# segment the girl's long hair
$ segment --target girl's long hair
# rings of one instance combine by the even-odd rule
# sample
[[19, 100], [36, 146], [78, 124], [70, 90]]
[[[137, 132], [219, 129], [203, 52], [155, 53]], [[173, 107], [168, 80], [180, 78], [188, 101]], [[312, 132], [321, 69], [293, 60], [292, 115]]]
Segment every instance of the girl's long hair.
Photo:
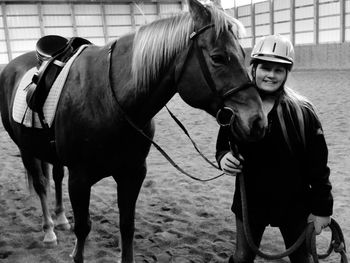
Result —
[[306, 132], [305, 127], [309, 127], [305, 124], [310, 123], [310, 118], [313, 114], [313, 116], [318, 119], [314, 105], [305, 97], [301, 95], [297, 92], [289, 87], [285, 85], [281, 91], [279, 98], [279, 102], [277, 108], [277, 112], [278, 118], [282, 131], [283, 135], [288, 146], [291, 152], [294, 152], [292, 145], [290, 136], [286, 126], [286, 117], [293, 125], [295, 134], [296, 134], [298, 142], [305, 148], [306, 146]]
[[[295, 152], [291, 138], [290, 134], [294, 134], [297, 138], [297, 142], [305, 148], [306, 146], [306, 135], [305, 124], [310, 123], [310, 119], [312, 114], [319, 122], [314, 105], [305, 97], [300, 94], [296, 91], [289, 87], [285, 85], [287, 78], [289, 73], [290, 67], [286, 67], [287, 72], [286, 79], [283, 83], [278, 91], [278, 100], [277, 113], [280, 126], [285, 140], [288, 146], [289, 150], [293, 153]], [[252, 63], [251, 74], [255, 84], [256, 69], [259, 62], [258, 60], [253, 60]], [[288, 122], [292, 124], [295, 129], [292, 131], [288, 131], [286, 123], [286, 118], [288, 118]]]

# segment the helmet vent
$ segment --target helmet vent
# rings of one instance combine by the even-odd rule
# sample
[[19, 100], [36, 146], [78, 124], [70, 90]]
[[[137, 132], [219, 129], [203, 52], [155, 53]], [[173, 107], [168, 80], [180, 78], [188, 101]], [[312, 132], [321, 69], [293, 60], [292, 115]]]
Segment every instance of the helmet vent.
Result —
[[265, 43], [263, 42], [261, 46], [260, 47], [259, 52], [261, 52], [263, 47]]
[[276, 45], [276, 41], [273, 46], [272, 52], [275, 52]]

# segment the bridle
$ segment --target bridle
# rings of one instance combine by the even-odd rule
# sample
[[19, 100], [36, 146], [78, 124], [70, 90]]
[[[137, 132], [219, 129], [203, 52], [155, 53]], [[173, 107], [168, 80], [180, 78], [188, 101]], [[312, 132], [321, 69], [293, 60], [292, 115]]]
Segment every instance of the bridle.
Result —
[[[216, 115], [216, 120], [220, 126], [226, 126], [232, 124], [235, 114], [235, 110], [228, 107], [224, 107], [224, 99], [240, 91], [249, 88], [255, 85], [251, 82], [247, 82], [237, 87], [235, 87], [227, 91], [221, 96], [220, 96], [215, 84], [204, 56], [203, 51], [198, 44], [198, 36], [214, 26], [214, 24], [209, 24], [190, 34], [190, 40], [192, 41], [188, 50], [185, 60], [177, 77], [175, 82], [177, 86], [182, 76], [190, 54], [193, 49], [200, 65], [202, 74], [205, 80], [207, 85], [210, 89], [214, 95], [216, 97], [220, 99], [220, 107]], [[225, 114], [229, 113], [231, 114], [231, 118], [228, 122], [224, 124], [219, 121], [220, 116], [225, 110]]]
[[[177, 85], [182, 76], [185, 67], [190, 53], [194, 49], [200, 64], [201, 70], [209, 88], [210, 88], [213, 94], [221, 99], [223, 104], [223, 100], [227, 97], [243, 89], [253, 86], [252, 82], [247, 82], [242, 85], [231, 89], [226, 92], [220, 97], [216, 88], [215, 82], [213, 80], [206, 62], [204, 56], [202, 49], [198, 46], [198, 42], [197, 40], [199, 35], [204, 32], [208, 29], [213, 27], [213, 24], [209, 24], [194, 32], [190, 35], [191, 43], [187, 53], [183, 64], [177, 79], [175, 80], [175, 84]], [[125, 119], [129, 124], [158, 150], [178, 171], [191, 178], [195, 180], [204, 182], [214, 180], [226, 174], [222, 173], [218, 175], [208, 179], [201, 179], [194, 176], [190, 174], [177, 165], [167, 153], [149, 136], [131, 119], [123, 108], [118, 99], [114, 89], [112, 88], [111, 81], [111, 65], [112, 53], [117, 41], [114, 41], [110, 46], [108, 52], [108, 63], [107, 67], [108, 77], [108, 84], [115, 102], [117, 104]], [[221, 171], [221, 169], [202, 154], [197, 146], [190, 136], [185, 128], [181, 123], [167, 108], [171, 116], [185, 133], [190, 140], [196, 150], [204, 159], [208, 163], [215, 168]], [[218, 112], [217, 116], [221, 110], [229, 108], [227, 107], [221, 107]], [[234, 118], [234, 111], [232, 111], [232, 118]]]

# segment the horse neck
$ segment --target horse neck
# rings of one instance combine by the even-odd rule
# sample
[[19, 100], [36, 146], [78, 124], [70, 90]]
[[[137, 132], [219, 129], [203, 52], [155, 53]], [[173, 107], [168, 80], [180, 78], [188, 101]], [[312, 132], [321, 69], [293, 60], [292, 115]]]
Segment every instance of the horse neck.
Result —
[[174, 79], [174, 66], [171, 66], [167, 73], [163, 74], [159, 82], [153, 86], [148, 93], [144, 98], [140, 112], [139, 117], [140, 115], [141, 120], [147, 121], [152, 119], [166, 104], [177, 92]]
[[[112, 74], [111, 77], [112, 88], [116, 94], [118, 102], [122, 105], [123, 109], [135, 123], [141, 127], [150, 121], [166, 104], [175, 94], [176, 90], [174, 78], [174, 71], [175, 67], [173, 63], [167, 67], [158, 81], [152, 85], [151, 84], [149, 89], [140, 89], [131, 84], [133, 81], [125, 81], [123, 85], [117, 78], [119, 78], [123, 75], [127, 75], [127, 66], [112, 62], [112, 72], [116, 72], [120, 71], [120, 67], [124, 66], [123, 73], [119, 75]], [[114, 50], [112, 61], [118, 61], [119, 57], [118, 50]], [[133, 46], [129, 42], [130, 39], [121, 39], [118, 41], [125, 41], [125, 43], [119, 43], [125, 46]], [[131, 56], [131, 50], [130, 52], [130, 58]], [[122, 85], [118, 85], [119, 82]]]
[[[150, 121], [166, 104], [175, 94], [177, 91], [174, 82], [173, 74], [163, 74], [163, 76], [157, 84], [153, 85], [151, 89], [147, 92], [139, 93], [138, 99], [139, 103], [139, 108], [135, 117], [136, 122], [143, 125]], [[168, 71], [172, 73], [172, 70]]]

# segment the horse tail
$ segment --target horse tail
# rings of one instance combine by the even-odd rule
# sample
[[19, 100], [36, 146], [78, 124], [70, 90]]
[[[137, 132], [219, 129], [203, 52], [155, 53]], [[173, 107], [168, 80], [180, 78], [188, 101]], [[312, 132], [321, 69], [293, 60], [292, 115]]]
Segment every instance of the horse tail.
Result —
[[21, 155], [24, 166], [26, 171], [27, 183], [27, 187], [30, 193], [31, 194], [32, 194], [34, 189], [37, 193], [42, 193], [47, 192], [47, 194], [50, 189], [49, 184], [49, 169], [50, 167], [48, 163], [43, 161], [36, 158], [30, 153], [23, 150], [21, 150]]

